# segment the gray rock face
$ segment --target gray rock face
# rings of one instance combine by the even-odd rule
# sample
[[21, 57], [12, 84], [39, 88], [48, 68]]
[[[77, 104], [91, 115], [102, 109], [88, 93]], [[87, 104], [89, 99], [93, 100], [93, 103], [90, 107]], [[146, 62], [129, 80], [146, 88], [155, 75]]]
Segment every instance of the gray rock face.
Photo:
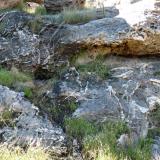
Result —
[[[39, 66], [43, 66], [48, 70], [49, 61], [49, 56], [53, 54], [54, 52], [53, 48], [51, 48], [49, 44], [50, 40], [48, 37], [42, 36], [41, 38], [40, 33], [41, 29], [46, 25], [44, 20], [22, 12], [15, 11], [11, 11], [11, 12], [2, 13], [0, 17], [1, 17], [0, 21], [1, 25], [0, 34], [1, 35], [0, 40], [0, 63], [5, 66], [9, 67], [14, 66], [24, 71], [28, 71], [31, 72], [37, 70]], [[52, 64], [54, 64], [54, 60], [52, 60]]]
[[23, 147], [26, 146], [40, 146], [46, 148], [51, 148], [55, 155], [62, 154], [66, 154], [66, 149], [67, 151], [65, 144], [66, 140], [65, 135], [62, 130], [62, 129], [57, 126], [56, 125], [51, 123], [49, 119], [47, 117], [43, 117], [39, 115], [39, 109], [28, 101], [24, 99], [23, 94], [24, 93], [17, 93], [8, 89], [7, 87], [0, 86], [0, 105], [1, 113], [6, 109], [13, 112], [16, 116], [12, 120], [14, 123], [14, 127], [9, 126], [5, 125], [0, 129], [1, 137], [1, 143], [7, 142], [7, 144], [12, 145], [19, 145]]
[[106, 59], [106, 63], [111, 69], [111, 77], [107, 80], [101, 81], [97, 80], [95, 76], [90, 75], [91, 78], [85, 79], [74, 69], [64, 76], [64, 80], [59, 83], [57, 88], [51, 93], [54, 95], [60, 96], [65, 99], [71, 97], [76, 98], [79, 105], [79, 108], [74, 112], [73, 116], [78, 117], [83, 117], [89, 120], [97, 121], [101, 122], [105, 121], [109, 119], [122, 119], [126, 121], [132, 129], [134, 138], [139, 137], [146, 137], [148, 130], [151, 126], [148, 118], [148, 114], [154, 110], [155, 104], [160, 104], [160, 90], [159, 86], [160, 82], [160, 77], [154, 73], [159, 72], [159, 66], [160, 64], [159, 59], [137, 59], [119, 58], [111, 57]]

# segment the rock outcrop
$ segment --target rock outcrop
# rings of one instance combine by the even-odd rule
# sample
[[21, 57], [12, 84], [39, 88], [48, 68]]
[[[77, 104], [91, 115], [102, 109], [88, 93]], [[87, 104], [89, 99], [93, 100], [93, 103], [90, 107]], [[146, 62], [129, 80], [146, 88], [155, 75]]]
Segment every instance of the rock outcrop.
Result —
[[[75, 52], [83, 48], [91, 50], [92, 49], [98, 51], [98, 49], [103, 50], [104, 54], [114, 54], [126, 56], [132, 55], [136, 56], [151, 55], [160, 55], [160, 43], [158, 40], [160, 37], [160, 20], [159, 14], [160, 10], [156, 3], [143, 1], [141, 1], [134, 4], [130, 3], [126, 6], [121, 5], [119, 12], [120, 12], [118, 16], [113, 18], [106, 18], [98, 20], [93, 21], [83, 25], [78, 25], [73, 26], [69, 25], [62, 29], [61, 38], [59, 41], [60, 45], [58, 49], [65, 53], [70, 53], [68, 51]], [[138, 5], [152, 6], [150, 9], [145, 7], [139, 8]], [[136, 7], [138, 7], [138, 11], [136, 11]], [[153, 6], [155, 3], [155, 9]]]
[[[129, 6], [132, 13], [124, 12], [125, 8], [119, 8], [119, 12], [113, 7], [107, 8], [106, 13], [107, 17], [102, 19], [92, 21], [88, 23], [79, 25], [58, 24], [53, 20], [48, 20], [47, 16], [41, 17], [37, 17], [25, 13], [12, 11], [13, 12], [2, 13], [0, 16], [0, 35], [1, 33], [0, 42], [0, 64], [4, 64], [6, 66], [11, 66], [13, 65], [23, 70], [34, 71], [42, 68], [48, 73], [56, 71], [56, 66], [66, 65], [68, 62], [68, 58], [74, 54], [79, 52], [83, 49], [90, 50], [92, 56], [100, 52], [107, 55], [113, 54], [127, 56], [160, 55], [160, 40], [159, 42], [160, 34], [159, 7], [158, 2], [156, 3], [145, 1], [139, 1], [135, 3], [128, 4], [128, 8]], [[145, 7], [139, 12], [135, 12], [131, 10], [135, 7], [141, 5], [147, 6], [151, 3], [153, 6], [147, 11]], [[137, 17], [131, 23], [130, 19], [133, 17]], [[125, 15], [131, 15], [128, 17]]]
[[[151, 1], [141, 0], [123, 0], [119, 4], [119, 0], [115, 0], [109, 9], [108, 5], [104, 3], [105, 17], [83, 24], [70, 25], [72, 24], [59, 23], [55, 20], [58, 16], [36, 16], [18, 11], [14, 11], [4, 12], [0, 14], [0, 65], [10, 68], [13, 66], [21, 70], [29, 72], [34, 72], [36, 78], [42, 79], [54, 77], [54, 73], [61, 72], [63, 67], [69, 68], [65, 73], [58, 75], [59, 81], [51, 87], [46, 86], [47, 91], [44, 89], [39, 103], [44, 102], [41, 107], [46, 108], [48, 104], [53, 107], [58, 106], [58, 112], [63, 111], [62, 117], [70, 115], [70, 111], [65, 112], [64, 103], [70, 98], [78, 103], [78, 107], [72, 116], [75, 117], [82, 117], [91, 121], [102, 122], [112, 119], [120, 119], [126, 121], [131, 129], [131, 134], [133, 141], [146, 137], [149, 129], [159, 127], [159, 118], [157, 123], [150, 117], [152, 112], [156, 110], [157, 105], [160, 106], [160, 58], [155, 58], [132, 59], [121, 57], [116, 58], [112, 55], [133, 56], [160, 56], [160, 3], [155, 0]], [[0, 86], [0, 109], [2, 118], [5, 112], [9, 113], [12, 123], [8, 122], [4, 123], [2, 119], [0, 125], [0, 140], [2, 143], [6, 142], [10, 145], [18, 145], [22, 146], [31, 145], [35, 146], [39, 145], [45, 148], [49, 146], [56, 156], [66, 155], [66, 136], [60, 127], [50, 121], [47, 115], [40, 115], [37, 107], [24, 98], [23, 93], [17, 93], [6, 87]], [[80, 73], [76, 67], [71, 67], [69, 60], [72, 56], [80, 54], [82, 50], [86, 51], [85, 60], [91, 61], [91, 58], [99, 54], [108, 55], [107, 59], [104, 63], [110, 70], [110, 76], [102, 80], [95, 73], [87, 72], [85, 76]], [[69, 7], [73, 5], [73, 1], [69, 0], [57, 1], [45, 0], [45, 5], [48, 10], [55, 13], [60, 12], [65, 7]], [[153, 147], [153, 157], [159, 157], [159, 137], [156, 137]], [[119, 140], [119, 144], [124, 145], [123, 142], [128, 141], [128, 135], [124, 133]], [[84, 1], [75, 1], [76, 5]], [[74, 110], [75, 106], [70, 110]]]
[[149, 117], [153, 110], [156, 110], [156, 106], [160, 104], [160, 90], [159, 83], [160, 85], [159, 67], [160, 63], [159, 59], [145, 58], [140, 59], [124, 58], [108, 57], [104, 64], [111, 69], [110, 76], [103, 81], [96, 78], [95, 74], [89, 72], [84, 78], [83, 74], [74, 68], [70, 68], [70, 69], [62, 78], [52, 90], [48, 91], [45, 96], [47, 100], [51, 102], [57, 98], [54, 97], [61, 97], [61, 102], [58, 103], [64, 103], [64, 100], [74, 98], [78, 102], [79, 106], [77, 110], [73, 113], [73, 117], [82, 117], [89, 120], [89, 121], [104, 122], [111, 119], [116, 121], [117, 119], [126, 121], [131, 129], [131, 133], [130, 138], [132, 139], [133, 143], [137, 142], [139, 138], [144, 138], [148, 135], [148, 130], [155, 127], [159, 127], [157, 123], [154, 123], [154, 120], [150, 120]]
[[65, 134], [64, 134], [62, 129], [54, 124], [52, 124], [50, 120], [46, 117], [40, 116], [39, 113], [39, 109], [28, 101], [24, 99], [23, 94], [24, 93], [17, 93], [13, 91], [6, 87], [0, 86], [0, 102], [1, 118], [1, 123], [3, 122], [3, 112], [7, 113], [7, 115], [11, 115], [8, 113], [10, 113], [15, 116], [13, 116], [7, 117], [7, 123], [9, 119], [10, 120], [12, 124], [12, 125], [7, 124], [4, 118], [4, 122], [3, 126], [2, 123], [1, 126], [0, 131], [1, 143], [7, 142], [6, 143], [11, 146], [18, 145], [22, 147], [32, 146], [34, 147], [39, 146], [52, 149], [53, 153], [58, 156], [60, 155], [58, 154], [66, 154], [66, 150], [67, 150], [65, 145], [66, 141]]

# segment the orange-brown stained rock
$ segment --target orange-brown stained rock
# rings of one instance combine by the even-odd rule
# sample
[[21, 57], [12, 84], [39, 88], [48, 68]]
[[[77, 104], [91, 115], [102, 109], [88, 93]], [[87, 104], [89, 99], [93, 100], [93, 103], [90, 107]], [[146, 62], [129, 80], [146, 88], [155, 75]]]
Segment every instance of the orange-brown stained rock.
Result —
[[1, 9], [13, 8], [17, 6], [21, 3], [21, 0], [0, 0], [0, 9]]
[[40, 4], [43, 4], [44, 0], [26, 0], [26, 2], [32, 2]]

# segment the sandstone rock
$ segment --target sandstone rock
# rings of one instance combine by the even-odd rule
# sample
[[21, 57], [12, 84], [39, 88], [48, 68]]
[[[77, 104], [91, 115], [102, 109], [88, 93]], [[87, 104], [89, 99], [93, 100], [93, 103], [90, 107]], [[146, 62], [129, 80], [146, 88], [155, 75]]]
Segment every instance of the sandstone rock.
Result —
[[43, 4], [44, 2], [44, 0], [26, 0], [26, 2], [32, 2], [40, 4]]
[[[119, 16], [112, 18], [105, 18], [100, 20], [96, 20], [83, 25], [76, 26], [70, 25], [61, 30], [61, 38], [59, 41], [59, 46], [60, 51], [65, 53], [74, 52], [78, 52], [81, 48], [92, 50], [96, 50], [98, 53], [98, 48], [102, 49], [105, 54], [114, 54], [127, 56], [130, 55], [142, 56], [143, 55], [160, 55], [160, 43], [158, 40], [160, 37], [160, 29], [159, 12], [159, 8], [154, 8], [155, 3], [146, 1], [140, 1], [135, 3], [126, 5], [122, 5], [119, 9]], [[138, 6], [143, 4], [144, 7], [142, 9]], [[148, 6], [151, 6], [149, 11], [147, 13]]]
[[8, 1], [4, 0], [0, 0], [0, 9], [4, 9], [17, 7], [21, 2], [21, 0], [6, 0]]
[[[84, 24], [79, 25], [57, 24], [53, 19], [47, 19], [46, 16], [38, 18], [21, 12], [8, 12], [0, 15], [0, 22], [1, 26], [0, 31], [1, 36], [0, 39], [0, 63], [6, 66], [11, 66], [13, 65], [21, 69], [25, 69], [29, 71], [44, 71], [47, 76], [55, 71], [57, 66], [67, 65], [69, 57], [83, 49], [90, 50], [90, 54], [95, 55], [100, 52], [107, 55], [112, 54], [127, 56], [160, 55], [160, 43], [159, 39], [160, 33], [159, 10], [157, 2], [154, 9], [154, 2], [142, 0], [135, 3], [130, 3], [123, 8], [123, 4], [119, 9], [119, 13], [113, 6], [106, 13], [107, 17]], [[137, 7], [141, 4], [147, 4], [141, 9]], [[151, 3], [150, 11], [146, 11], [146, 6], [150, 6]], [[128, 7], [131, 10], [124, 10]], [[136, 12], [132, 10], [136, 7]], [[133, 18], [133, 22], [129, 21]]]

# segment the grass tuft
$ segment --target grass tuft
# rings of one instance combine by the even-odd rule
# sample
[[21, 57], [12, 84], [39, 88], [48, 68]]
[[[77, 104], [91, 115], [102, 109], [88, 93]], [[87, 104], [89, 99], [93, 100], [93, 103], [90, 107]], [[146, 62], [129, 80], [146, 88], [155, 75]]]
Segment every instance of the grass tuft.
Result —
[[87, 121], [81, 118], [77, 119], [78, 118], [69, 118], [65, 120], [65, 124], [66, 130], [67, 135], [71, 138], [76, 138], [80, 141], [86, 136], [95, 133], [96, 129], [95, 129], [94, 125]]
[[105, 160], [150, 160], [151, 158], [151, 148], [152, 140], [150, 139], [140, 140], [136, 146], [133, 146], [129, 145], [128, 147], [124, 148], [118, 148], [117, 144], [117, 140], [120, 136], [121, 134], [130, 132], [127, 126], [124, 122], [114, 122], [110, 121], [112, 122], [107, 122], [103, 124], [100, 130], [96, 135], [90, 136], [90, 135], [86, 137], [85, 138], [83, 142], [84, 149], [83, 151], [85, 155], [86, 159]]
[[17, 82], [26, 82], [31, 80], [31, 77], [25, 74], [20, 72], [16, 69], [12, 69], [11, 71], [7, 70], [1, 68], [0, 71], [0, 84], [5, 86], [12, 87], [13, 87], [13, 85]]
[[15, 116], [14, 112], [12, 110], [6, 109], [5, 110], [1, 112], [0, 117], [0, 127], [7, 126], [13, 126], [14, 125], [13, 120]]
[[85, 23], [90, 21], [96, 19], [96, 10], [86, 9], [81, 10], [75, 9], [64, 9], [61, 14], [62, 18], [62, 19], [65, 23], [74, 24], [81, 23]]
[[74, 118], [66, 119], [65, 123], [67, 136], [68, 135], [71, 139], [77, 139], [81, 145], [82, 149], [82, 153], [84, 157], [85, 160], [145, 160], [150, 160], [151, 158], [151, 150], [152, 140], [148, 138], [144, 140], [139, 140], [138, 144], [132, 145], [129, 143], [127, 147], [122, 148], [117, 146], [117, 139], [123, 134], [130, 134], [130, 131], [126, 123], [125, 123], [121, 121], [108, 121], [102, 124], [93, 124], [81, 118], [78, 119]]
[[18, 147], [14, 148], [14, 150], [11, 150], [6, 147], [2, 146], [0, 148], [0, 160], [49, 160], [50, 158], [49, 154], [44, 151], [43, 149], [39, 148], [29, 148], [26, 152], [21, 149]]
[[109, 70], [107, 66], [103, 64], [103, 60], [101, 59], [95, 59], [95, 60], [90, 62], [86, 64], [78, 65], [77, 67], [78, 71], [84, 75], [87, 75], [87, 73], [91, 73], [96, 75], [102, 79], [106, 79], [109, 75]]
[[32, 98], [33, 97], [33, 93], [32, 88], [26, 87], [25, 87], [23, 91], [24, 92], [24, 96], [27, 98]]

